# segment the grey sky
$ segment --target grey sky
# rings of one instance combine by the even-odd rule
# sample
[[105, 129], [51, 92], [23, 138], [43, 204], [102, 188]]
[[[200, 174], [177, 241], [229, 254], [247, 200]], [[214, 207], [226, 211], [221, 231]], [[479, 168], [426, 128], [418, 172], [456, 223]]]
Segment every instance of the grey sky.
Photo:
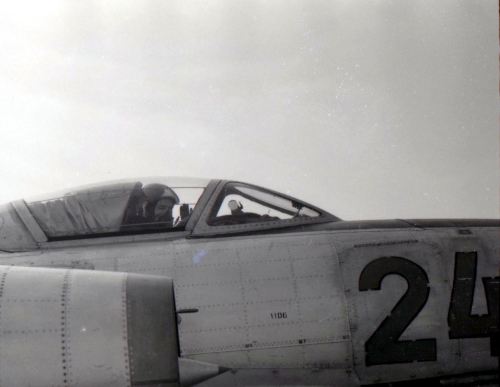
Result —
[[18, 2], [0, 12], [0, 128], [2, 135], [0, 202], [103, 180], [156, 175], [179, 175], [236, 179], [282, 191], [312, 203], [346, 219], [410, 217], [499, 217], [498, 42], [498, 3], [492, 0], [328, 1], [116, 1], [70, 1]]

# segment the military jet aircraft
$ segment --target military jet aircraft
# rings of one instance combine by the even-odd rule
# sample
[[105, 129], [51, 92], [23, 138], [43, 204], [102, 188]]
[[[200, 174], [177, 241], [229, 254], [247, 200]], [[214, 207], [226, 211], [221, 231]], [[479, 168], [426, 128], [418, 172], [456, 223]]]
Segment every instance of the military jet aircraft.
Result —
[[146, 178], [87, 186], [30, 199], [16, 201], [0, 206], [0, 386], [329, 386], [392, 385], [455, 385], [498, 384], [499, 328], [499, 220], [410, 220], [344, 221], [322, 209], [283, 194], [241, 182], [187, 178]]

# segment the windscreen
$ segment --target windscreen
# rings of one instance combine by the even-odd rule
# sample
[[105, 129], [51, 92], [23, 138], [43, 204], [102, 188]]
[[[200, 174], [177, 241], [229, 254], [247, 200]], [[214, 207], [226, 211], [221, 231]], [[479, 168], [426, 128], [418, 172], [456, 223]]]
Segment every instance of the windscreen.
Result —
[[257, 223], [274, 221], [302, 217], [319, 217], [320, 213], [297, 201], [259, 188], [245, 185], [238, 183], [228, 183], [224, 188], [212, 212], [208, 224], [214, 226], [231, 225], [251, 223]]

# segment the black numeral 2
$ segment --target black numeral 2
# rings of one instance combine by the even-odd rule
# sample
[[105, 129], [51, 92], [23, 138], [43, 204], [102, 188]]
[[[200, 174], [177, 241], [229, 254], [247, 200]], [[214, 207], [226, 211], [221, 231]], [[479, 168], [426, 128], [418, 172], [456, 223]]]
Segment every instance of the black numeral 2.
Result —
[[408, 282], [408, 289], [393, 309], [368, 340], [365, 345], [366, 357], [365, 362], [366, 366], [384, 364], [403, 363], [417, 361], [431, 361], [436, 360], [436, 339], [424, 339], [413, 341], [397, 341], [401, 335], [426, 304], [429, 295], [428, 278], [424, 270], [416, 264], [406, 259], [399, 257], [383, 257], [370, 262], [361, 273], [359, 280], [359, 291], [380, 290], [382, 281], [387, 275], [394, 274], [402, 276]]
[[488, 314], [483, 316], [475, 315], [471, 315], [476, 278], [477, 256], [477, 252], [457, 252], [455, 258], [455, 268], [452, 293], [448, 316], [448, 324], [450, 328], [449, 335], [450, 339], [467, 338], [490, 337], [490, 344], [491, 356], [499, 356], [499, 277], [491, 278], [482, 278], [484, 288], [486, 295]]

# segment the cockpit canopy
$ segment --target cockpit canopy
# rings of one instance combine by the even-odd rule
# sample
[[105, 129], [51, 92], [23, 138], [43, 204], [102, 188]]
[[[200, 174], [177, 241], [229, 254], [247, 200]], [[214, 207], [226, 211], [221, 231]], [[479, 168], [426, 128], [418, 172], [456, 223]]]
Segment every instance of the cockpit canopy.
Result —
[[185, 232], [170, 235], [169, 239], [190, 235], [198, 237], [228, 235], [325, 222], [338, 221], [338, 218], [318, 208], [282, 194], [256, 186], [233, 181], [172, 177], [154, 177], [150, 178], [132, 179], [96, 184], [62, 191], [25, 200], [19, 200], [0, 206], [0, 251], [27, 251], [39, 248], [41, 243], [75, 239], [152, 233]]
[[162, 231], [174, 229], [181, 230], [186, 224], [197, 202], [210, 180], [206, 179], [172, 178], [147, 178], [140, 181], [124, 181], [106, 185], [90, 186], [75, 189], [71, 191], [53, 194], [35, 199], [25, 201], [31, 213], [48, 238], [53, 238], [95, 234], [124, 233], [153, 230]]

